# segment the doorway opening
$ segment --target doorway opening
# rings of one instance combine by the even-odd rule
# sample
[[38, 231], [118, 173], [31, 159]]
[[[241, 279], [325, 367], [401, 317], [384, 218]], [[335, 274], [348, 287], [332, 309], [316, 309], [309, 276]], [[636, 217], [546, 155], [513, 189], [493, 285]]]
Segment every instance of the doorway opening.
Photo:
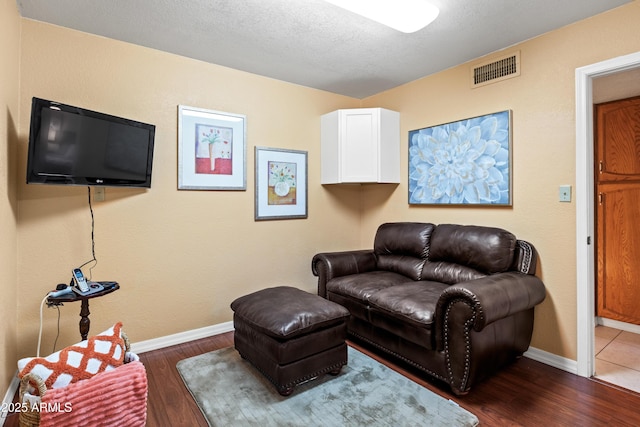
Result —
[[586, 377], [592, 377], [595, 372], [595, 330], [597, 319], [594, 312], [595, 302], [595, 260], [593, 239], [595, 235], [594, 214], [594, 124], [593, 115], [594, 93], [594, 80], [640, 68], [640, 52], [589, 65], [576, 69], [576, 219], [577, 285], [577, 374]]

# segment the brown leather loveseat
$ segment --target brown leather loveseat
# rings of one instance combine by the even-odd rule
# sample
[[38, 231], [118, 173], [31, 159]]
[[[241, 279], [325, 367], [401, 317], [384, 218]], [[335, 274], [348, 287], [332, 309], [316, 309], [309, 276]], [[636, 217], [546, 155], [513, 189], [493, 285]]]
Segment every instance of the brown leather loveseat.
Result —
[[312, 271], [318, 278], [318, 294], [347, 308], [351, 314], [348, 324], [348, 334], [392, 355], [449, 384], [455, 394], [466, 394], [474, 384], [523, 354], [529, 348], [533, 327], [535, 306], [545, 299], [545, 286], [535, 275], [537, 255], [534, 247], [505, 230], [489, 227], [406, 222], [382, 224], [377, 230], [373, 249], [316, 254], [312, 261]]

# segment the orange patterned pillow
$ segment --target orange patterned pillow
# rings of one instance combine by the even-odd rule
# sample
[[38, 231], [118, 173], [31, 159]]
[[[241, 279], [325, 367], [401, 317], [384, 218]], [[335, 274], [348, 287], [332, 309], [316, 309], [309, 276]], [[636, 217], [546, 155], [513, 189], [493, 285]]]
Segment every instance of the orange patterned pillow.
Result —
[[123, 364], [125, 353], [125, 344], [121, 334], [122, 323], [119, 322], [109, 329], [96, 336], [90, 337], [89, 339], [63, 349], [44, 358], [25, 358], [18, 361], [19, 377], [21, 378], [29, 372], [37, 374], [44, 382], [47, 388], [57, 388], [64, 387], [71, 383], [90, 378], [98, 373], [114, 369]]

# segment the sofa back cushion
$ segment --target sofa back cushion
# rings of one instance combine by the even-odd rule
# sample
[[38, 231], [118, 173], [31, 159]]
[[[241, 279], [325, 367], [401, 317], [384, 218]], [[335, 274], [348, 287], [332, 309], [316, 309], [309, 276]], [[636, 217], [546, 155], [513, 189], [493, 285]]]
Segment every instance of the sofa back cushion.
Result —
[[433, 232], [430, 240], [429, 263], [423, 269], [422, 279], [443, 281], [447, 283], [457, 283], [463, 280], [469, 280], [491, 274], [508, 271], [513, 264], [516, 242], [515, 236], [506, 230], [490, 227], [443, 224], [437, 226]]
[[424, 266], [421, 278], [422, 280], [439, 282], [451, 285], [476, 279], [486, 276], [487, 275], [475, 269], [455, 263], [444, 261], [427, 261]]
[[429, 254], [429, 243], [435, 225], [428, 223], [419, 223], [403, 222], [401, 223], [385, 223], [378, 228], [374, 242], [374, 252], [376, 256], [378, 269], [402, 274], [414, 280], [420, 280], [421, 275], [424, 264]]

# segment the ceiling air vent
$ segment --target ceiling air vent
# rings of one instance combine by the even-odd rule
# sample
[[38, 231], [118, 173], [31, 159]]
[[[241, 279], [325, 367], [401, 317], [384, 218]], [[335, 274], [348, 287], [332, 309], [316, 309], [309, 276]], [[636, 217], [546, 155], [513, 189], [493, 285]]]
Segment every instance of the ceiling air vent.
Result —
[[498, 59], [491, 62], [485, 63], [472, 67], [471, 72], [472, 84], [472, 88], [481, 86], [511, 78], [516, 77], [520, 75], [520, 51]]

